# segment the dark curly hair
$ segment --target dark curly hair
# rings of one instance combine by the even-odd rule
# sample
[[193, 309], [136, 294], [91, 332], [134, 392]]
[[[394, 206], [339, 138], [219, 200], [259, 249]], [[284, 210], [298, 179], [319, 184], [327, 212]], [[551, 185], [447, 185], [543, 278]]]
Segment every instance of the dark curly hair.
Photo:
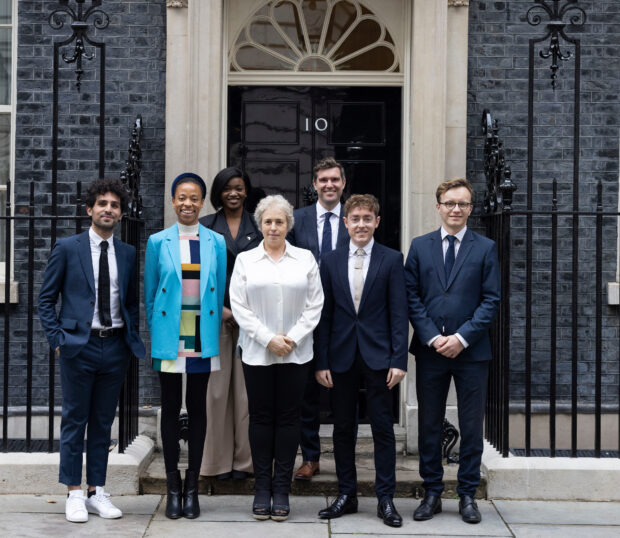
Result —
[[127, 209], [129, 200], [129, 195], [127, 189], [119, 179], [115, 178], [100, 178], [91, 182], [87, 189], [84, 197], [84, 201], [87, 207], [93, 208], [99, 195], [103, 195], [110, 192], [118, 196], [120, 200], [122, 212], [125, 213]]

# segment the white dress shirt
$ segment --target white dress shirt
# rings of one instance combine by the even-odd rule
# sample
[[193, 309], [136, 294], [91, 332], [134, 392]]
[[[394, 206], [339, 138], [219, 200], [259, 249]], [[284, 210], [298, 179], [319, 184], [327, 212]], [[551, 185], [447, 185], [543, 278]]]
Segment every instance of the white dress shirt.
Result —
[[[112, 324], [112, 328], [119, 328], [124, 326], [124, 321], [121, 313], [117, 263], [115, 253], [113, 237], [111, 237], [107, 239], [108, 245], [108, 260], [110, 280], [110, 305]], [[99, 263], [101, 250], [100, 243], [105, 240], [95, 232], [91, 227], [89, 230], [90, 247], [94, 278], [95, 290], [96, 291], [94, 312], [91, 327], [93, 329], [102, 329], [105, 327], [100, 323], [98, 307]]]
[[[336, 248], [337, 242], [337, 236], [339, 228], [341, 209], [341, 204], [340, 202], [330, 211], [332, 214], [330, 218], [332, 237], [332, 250]], [[317, 217], [317, 231], [318, 235], [319, 251], [322, 252], [322, 243], [324, 223], [326, 219], [325, 215], [329, 210], [325, 209], [318, 201], [316, 205]]]
[[[455, 239], [454, 243], [455, 255], [455, 263], [457, 258], [461, 243], [465, 234], [467, 230], [467, 225], [455, 235]], [[444, 264], [446, 254], [449, 247], [449, 241], [447, 238], [450, 233], [444, 229], [443, 225], [440, 230], [442, 241], [442, 245]], [[469, 344], [459, 333], [455, 333], [455, 335], [459, 340], [464, 347], [467, 348]], [[440, 335], [436, 335], [427, 342], [429, 348], [432, 344]]]
[[[355, 304], [354, 274], [355, 270], [356, 253], [359, 247], [354, 245], [353, 241], [350, 241], [348, 263], [348, 276], [351, 296]], [[371, 238], [370, 242], [364, 247], [362, 247], [366, 254], [363, 258], [363, 266], [362, 270], [364, 282], [365, 282], [367, 275], [370, 262], [371, 253], [374, 242], [374, 238]]]
[[[230, 299], [233, 315], [240, 328], [238, 344], [242, 351], [242, 359], [244, 363], [255, 366], [287, 363], [304, 364], [313, 358], [313, 331], [319, 323], [324, 297], [318, 267], [313, 255], [309, 250], [293, 247], [287, 240], [284, 255], [276, 262], [264, 250], [264, 240], [257, 248], [241, 253], [237, 256], [230, 284]], [[281, 358], [267, 349], [269, 342], [277, 334], [284, 334], [291, 338], [296, 344], [291, 353]]]

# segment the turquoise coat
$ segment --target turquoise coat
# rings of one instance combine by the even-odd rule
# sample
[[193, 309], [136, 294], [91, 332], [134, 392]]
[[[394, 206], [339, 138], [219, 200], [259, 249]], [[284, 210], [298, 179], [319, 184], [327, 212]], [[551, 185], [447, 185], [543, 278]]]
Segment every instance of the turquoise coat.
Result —
[[[182, 276], [178, 227], [176, 223], [170, 227], [149, 237], [147, 244], [144, 273], [144, 296], [147, 322], [151, 337], [151, 356], [158, 359], [176, 360], [179, 345], [182, 293]], [[202, 357], [206, 358], [219, 355], [219, 337], [226, 281], [226, 244], [222, 236], [199, 224], [200, 258], [200, 336]]]

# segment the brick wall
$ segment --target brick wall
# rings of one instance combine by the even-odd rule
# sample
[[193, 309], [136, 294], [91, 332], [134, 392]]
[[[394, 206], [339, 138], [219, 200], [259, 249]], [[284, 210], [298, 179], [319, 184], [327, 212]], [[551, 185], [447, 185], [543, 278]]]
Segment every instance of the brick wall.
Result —
[[[131, 130], [137, 115], [142, 115], [144, 128], [142, 138], [143, 166], [141, 190], [144, 204], [145, 238], [163, 227], [165, 96], [165, 0], [106, 0], [101, 7], [110, 17], [109, 27], [100, 31], [90, 27], [89, 38], [106, 44], [105, 79], [105, 175], [116, 176], [124, 168]], [[64, 17], [64, 28], [54, 29], [47, 23], [51, 12], [58, 7], [58, 2], [20, 0], [18, 10], [17, 108], [16, 123], [15, 204], [17, 213], [27, 210], [29, 181], [36, 182], [36, 215], [50, 215], [51, 199], [53, 55], [54, 43], [71, 36], [70, 19]], [[84, 73], [81, 92], [76, 91], [75, 64], [66, 64], [60, 59], [59, 84], [58, 202], [60, 215], [75, 215], [75, 186], [78, 179], [85, 183], [98, 176], [100, 73], [100, 52], [86, 43], [87, 52], [95, 54], [95, 59], [83, 62]], [[25, 405], [26, 293], [27, 251], [25, 247], [25, 225], [15, 225], [15, 279], [21, 283], [19, 305], [11, 308], [10, 405]], [[47, 346], [37, 318], [35, 319], [33, 404], [47, 404]], [[49, 220], [37, 224], [35, 263], [35, 303], [50, 247]], [[155, 403], [159, 397], [156, 379], [147, 360], [141, 362], [141, 403]], [[74, 234], [73, 222], [59, 222], [59, 236]], [[71, 56], [73, 46], [60, 48]], [[60, 403], [60, 395], [57, 389], [56, 403]]]
[[[528, 55], [530, 38], [544, 37], [546, 16], [540, 26], [529, 26], [524, 15], [534, 3], [528, 0], [502, 1], [474, 1], [470, 2], [468, 112], [468, 169], [480, 193], [484, 191], [483, 160], [483, 140], [480, 124], [483, 109], [488, 108], [500, 123], [500, 132], [517, 189], [513, 209], [525, 208], [527, 171]], [[579, 1], [587, 14], [587, 23], [579, 29], [566, 28], [567, 37], [581, 39], [580, 210], [587, 211], [596, 208], [596, 182], [603, 181], [603, 210], [615, 212], [618, 207], [618, 152], [620, 116], [620, 3], [616, 0]], [[533, 209], [551, 209], [551, 188], [553, 177], [559, 181], [558, 202], [560, 210], [571, 210], [573, 203], [573, 109], [575, 59], [561, 62], [556, 92], [550, 87], [550, 61], [537, 56], [543, 45], [537, 44], [535, 52]], [[551, 220], [546, 217], [534, 219], [533, 296], [532, 330], [533, 399], [545, 402], [549, 390], [550, 292]], [[595, 234], [593, 218], [581, 218], [579, 225], [579, 341], [578, 390], [580, 403], [592, 403], [594, 394], [594, 368]], [[524, 398], [525, 272], [525, 218], [519, 217], [513, 221], [512, 270], [511, 396], [514, 401]], [[570, 396], [572, 222], [567, 217], [559, 217], [559, 225], [558, 360], [558, 399], [566, 401]], [[605, 306], [603, 324], [603, 403], [618, 403], [618, 308]], [[617, 219], [607, 217], [604, 221], [603, 282], [615, 280], [616, 262]], [[562, 49], [575, 52], [574, 46], [561, 40]]]

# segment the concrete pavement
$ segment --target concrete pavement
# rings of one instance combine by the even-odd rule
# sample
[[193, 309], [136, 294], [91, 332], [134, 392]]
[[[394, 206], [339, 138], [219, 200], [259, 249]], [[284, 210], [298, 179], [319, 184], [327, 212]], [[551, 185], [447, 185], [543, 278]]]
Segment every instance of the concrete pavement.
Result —
[[86, 524], [68, 523], [64, 517], [64, 496], [0, 495], [0, 532], [3, 537], [108, 537], [121, 538], [152, 537], [215, 538], [260, 537], [279, 538], [331, 537], [428, 536], [440, 537], [462, 536], [505, 537], [529, 538], [534, 537], [591, 538], [620, 536], [620, 502], [518, 501], [477, 501], [484, 519], [478, 526], [463, 523], [458, 514], [457, 500], [445, 498], [442, 513], [429, 522], [413, 522], [412, 517], [413, 508], [419, 501], [408, 498], [396, 498], [395, 503], [404, 519], [404, 525], [399, 530], [386, 527], [376, 516], [376, 500], [368, 497], [360, 497], [360, 512], [327, 522], [316, 518], [317, 511], [327, 504], [329, 498], [316, 496], [291, 497], [292, 515], [287, 522], [255, 521], [250, 514], [252, 496], [242, 495], [201, 496], [202, 516], [195, 520], [169, 520], [164, 516], [165, 497], [160, 495], [113, 496], [113, 501], [125, 514], [120, 520], [104, 520], [92, 514]]

